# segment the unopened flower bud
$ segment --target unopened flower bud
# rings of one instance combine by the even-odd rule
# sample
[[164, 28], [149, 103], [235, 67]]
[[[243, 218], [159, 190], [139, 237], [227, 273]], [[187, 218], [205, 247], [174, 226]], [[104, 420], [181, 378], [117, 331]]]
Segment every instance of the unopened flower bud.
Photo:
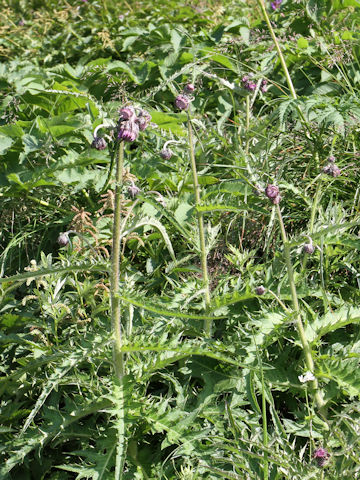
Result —
[[107, 148], [107, 143], [104, 138], [100, 137], [95, 137], [92, 142], [91, 147], [96, 149], [99, 150], [103, 150]]
[[191, 93], [195, 91], [195, 86], [191, 83], [187, 84], [184, 88], [184, 91], [188, 93]]
[[263, 286], [260, 286], [256, 287], [255, 291], [257, 295], [264, 295], [266, 291], [266, 290]]
[[331, 154], [328, 158], [328, 162], [333, 163], [335, 163], [335, 159], [336, 160], [334, 156], [332, 155]]
[[271, 199], [271, 200], [274, 205], [278, 205], [280, 202], [282, 198], [280, 195], [276, 196], [275, 198]]
[[173, 151], [172, 150], [167, 148], [163, 148], [160, 152], [160, 157], [166, 160], [170, 160], [173, 155]]
[[308, 254], [310, 255], [314, 253], [315, 249], [314, 245], [311, 243], [307, 243], [303, 245], [303, 251]]
[[269, 199], [273, 199], [279, 196], [279, 187], [275, 185], [269, 183], [265, 189], [265, 193], [266, 195]]
[[187, 95], [181, 94], [177, 96], [175, 100], [175, 106], [180, 110], [185, 110], [189, 107], [190, 101], [189, 97]]
[[331, 455], [330, 454], [325, 448], [321, 447], [320, 447], [315, 450], [313, 457], [314, 458], [316, 462], [318, 467], [321, 468], [325, 466], [326, 466]]
[[132, 184], [132, 185], [128, 187], [128, 191], [129, 195], [134, 199], [141, 190], [134, 184]]
[[68, 235], [65, 231], [65, 233], [61, 233], [58, 238], [57, 241], [60, 247], [64, 247], [68, 245], [70, 240]]
[[144, 131], [148, 126], [151, 120], [151, 115], [145, 110], [141, 110], [135, 121], [139, 127], [139, 128], [140, 131]]

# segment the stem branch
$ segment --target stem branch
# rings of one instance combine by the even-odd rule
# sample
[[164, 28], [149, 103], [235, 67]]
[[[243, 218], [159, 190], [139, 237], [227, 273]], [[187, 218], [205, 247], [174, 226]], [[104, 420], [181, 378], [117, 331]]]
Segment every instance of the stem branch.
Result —
[[[204, 226], [203, 213], [198, 210], [197, 214], [200, 245], [200, 256], [204, 290], [205, 309], [208, 310], [210, 303], [210, 296], [209, 281], [207, 263], [207, 255], [206, 250]], [[195, 204], [197, 208], [201, 203], [200, 192], [200, 188], [198, 180], [193, 137], [190, 114], [188, 112], [188, 132], [189, 138], [190, 156], [193, 180], [193, 186], [195, 197]], [[211, 337], [211, 329], [212, 323], [211, 319], [204, 319], [204, 329], [207, 337]]]
[[[280, 226], [281, 234], [284, 247], [284, 253], [288, 275], [294, 312], [295, 314], [297, 328], [304, 354], [307, 367], [310, 372], [314, 373], [314, 363], [310, 346], [307, 340], [301, 316], [297, 294], [290, 254], [290, 248], [287, 237], [279, 204], [276, 205], [278, 218]], [[316, 378], [311, 382], [314, 393], [316, 403], [319, 409], [323, 408], [325, 404], [320, 391], [317, 379]]]

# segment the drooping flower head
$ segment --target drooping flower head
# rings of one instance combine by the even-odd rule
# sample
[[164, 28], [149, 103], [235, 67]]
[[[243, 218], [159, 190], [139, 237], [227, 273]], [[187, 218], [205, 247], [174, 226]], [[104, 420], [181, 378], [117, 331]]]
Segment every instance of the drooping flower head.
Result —
[[139, 127], [137, 123], [134, 122], [136, 121], [128, 120], [130, 121], [125, 121], [120, 123], [118, 131], [118, 139], [121, 140], [128, 142], [132, 142], [136, 140], [139, 134]]
[[135, 123], [137, 123], [139, 127], [140, 131], [144, 131], [148, 126], [150, 122], [152, 117], [151, 116], [146, 110], [140, 110], [139, 114], [138, 115], [135, 120]]
[[175, 106], [180, 110], [185, 110], [189, 107], [190, 103], [190, 99], [188, 95], [182, 94], [180, 94], [176, 97], [175, 102]]
[[173, 151], [170, 149], [163, 147], [160, 153], [161, 158], [165, 159], [166, 160], [170, 160], [173, 155]]
[[264, 295], [266, 291], [265, 287], [261, 285], [262, 286], [257, 286], [255, 289], [256, 296], [257, 295]]
[[315, 249], [314, 245], [311, 243], [305, 243], [303, 246], [303, 251], [308, 254], [310, 255], [314, 253]]
[[119, 116], [117, 136], [118, 139], [128, 142], [132, 142], [138, 138], [139, 132], [139, 126], [136, 122], [136, 116], [134, 108], [130, 106], [120, 108]]
[[128, 187], [128, 191], [129, 195], [133, 198], [135, 198], [141, 190], [135, 185], [133, 181], [131, 181], [131, 186]]
[[135, 120], [136, 115], [135, 112], [134, 108], [130, 106], [126, 107], [124, 107], [120, 109], [120, 115], [119, 122], [122, 121]]
[[67, 232], [63, 232], [65, 233], [61, 233], [58, 238], [57, 241], [60, 247], [63, 247], [68, 245], [70, 240]]
[[103, 137], [95, 137], [92, 142], [91, 147], [96, 149], [99, 150], [103, 150], [107, 148], [107, 143]]

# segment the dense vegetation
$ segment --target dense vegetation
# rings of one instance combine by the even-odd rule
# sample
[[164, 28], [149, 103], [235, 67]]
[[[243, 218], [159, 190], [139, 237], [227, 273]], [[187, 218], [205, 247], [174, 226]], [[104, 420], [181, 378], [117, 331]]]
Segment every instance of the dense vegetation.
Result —
[[121, 2], [114, 0], [10, 0], [0, 3], [0, 83], [1, 87], [0, 138], [0, 370], [0, 479], [22, 480], [203, 479], [360, 479], [360, 306], [360, 258], [359, 253], [360, 179], [360, 2], [356, 0], [274, 0], [176, 2], [172, 0]]

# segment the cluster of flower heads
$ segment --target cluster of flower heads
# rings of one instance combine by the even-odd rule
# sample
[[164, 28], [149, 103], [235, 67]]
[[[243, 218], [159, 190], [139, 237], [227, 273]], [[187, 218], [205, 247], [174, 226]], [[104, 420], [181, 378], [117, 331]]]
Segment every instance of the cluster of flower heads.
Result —
[[275, 185], [271, 184], [269, 184], [265, 189], [265, 194], [272, 202], [275, 205], [279, 204], [281, 200], [280, 192], [279, 191], [279, 187]]
[[[140, 131], [144, 131], [149, 125], [151, 121], [151, 116], [146, 110], [140, 110], [138, 114], [136, 114], [135, 109], [131, 106], [120, 108], [120, 115], [117, 127], [117, 140], [131, 142], [137, 139]], [[101, 136], [97, 136], [97, 131], [107, 125], [103, 124], [98, 126], [97, 126], [94, 132], [94, 138], [90, 147], [100, 150], [107, 148], [107, 141]], [[111, 136], [105, 135], [107, 137], [111, 140]]]
[[271, 8], [274, 10], [279, 9], [282, 3], [282, 0], [273, 0], [275, 1], [271, 2]]
[[118, 140], [122, 140], [128, 142], [132, 142], [136, 140], [138, 136], [140, 131], [143, 131], [147, 128], [151, 121], [151, 116], [146, 110], [141, 110], [137, 116], [135, 110], [132, 106], [120, 108], [120, 115], [117, 127], [117, 136]]
[[251, 75], [244, 75], [242, 78], [242, 82], [243, 88], [244, 88], [249, 91], [254, 91], [256, 88], [256, 83], [252, 81], [252, 79]]
[[191, 94], [195, 91], [195, 87], [191, 82], [184, 87], [182, 94], [179, 94], [175, 99], [175, 106], [180, 110], [187, 110], [193, 98]]
[[[248, 75], [244, 75], [242, 78], [242, 84], [243, 88], [251, 92], [255, 91], [257, 85], [252, 79], [252, 75], [250, 74]], [[267, 90], [267, 83], [268, 83], [266, 79], [262, 79], [260, 86], [261, 93], [265, 93]]]

